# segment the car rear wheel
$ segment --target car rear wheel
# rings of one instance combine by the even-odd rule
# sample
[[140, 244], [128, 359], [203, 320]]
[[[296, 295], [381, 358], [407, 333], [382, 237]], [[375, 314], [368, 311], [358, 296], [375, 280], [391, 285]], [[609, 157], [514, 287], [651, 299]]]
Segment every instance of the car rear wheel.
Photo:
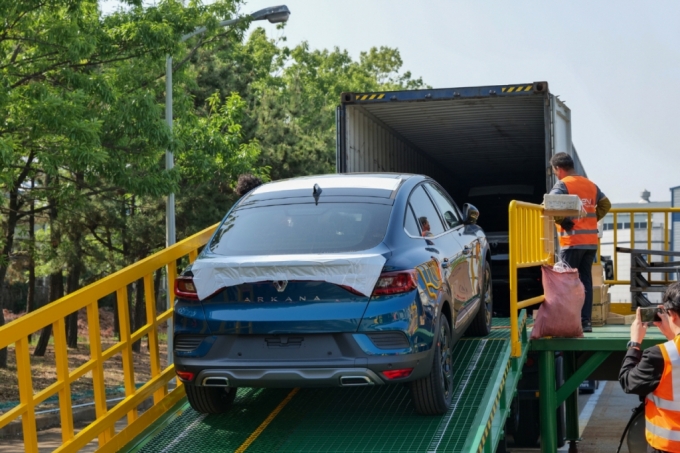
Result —
[[447, 412], [452, 399], [453, 383], [452, 354], [452, 344], [451, 331], [447, 317], [441, 315], [434, 355], [432, 366], [429, 375], [411, 383], [411, 395], [416, 412], [425, 415], [441, 415]]
[[493, 295], [491, 277], [491, 267], [489, 262], [485, 261], [483, 274], [482, 287], [482, 291], [479, 309], [475, 317], [465, 333], [470, 336], [486, 336], [491, 332], [491, 328], [493, 308]]
[[218, 414], [226, 412], [230, 409], [237, 393], [237, 388], [231, 387], [203, 387], [191, 385], [185, 385], [186, 392], [188, 400], [192, 408], [198, 412], [209, 414]]

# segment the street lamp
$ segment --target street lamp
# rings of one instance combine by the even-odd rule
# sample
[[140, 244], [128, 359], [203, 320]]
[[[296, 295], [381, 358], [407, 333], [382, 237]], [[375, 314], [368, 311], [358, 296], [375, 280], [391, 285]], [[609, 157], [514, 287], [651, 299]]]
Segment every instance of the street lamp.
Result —
[[[222, 27], [230, 26], [247, 19], [254, 21], [263, 20], [267, 20], [271, 23], [279, 23], [286, 22], [291, 14], [286, 4], [277, 6], [265, 8], [243, 17], [222, 21], [218, 25]], [[173, 119], [172, 74], [172, 56], [168, 55], [166, 58], [166, 91], [165, 116], [167, 124], [172, 133]], [[166, 204], [166, 248], [176, 243], [175, 215], [175, 198], [174, 193], [169, 193]], [[168, 318], [168, 365], [173, 363], [172, 348], [172, 319]], [[193, 37], [201, 34], [208, 30], [206, 27], [198, 27], [192, 32], [181, 37], [180, 41], [183, 42]], [[165, 156], [165, 165], [167, 171], [174, 167], [174, 157], [172, 151], [168, 149]], [[168, 286], [167, 291], [167, 307], [169, 310], [172, 306], [172, 293], [173, 289]]]

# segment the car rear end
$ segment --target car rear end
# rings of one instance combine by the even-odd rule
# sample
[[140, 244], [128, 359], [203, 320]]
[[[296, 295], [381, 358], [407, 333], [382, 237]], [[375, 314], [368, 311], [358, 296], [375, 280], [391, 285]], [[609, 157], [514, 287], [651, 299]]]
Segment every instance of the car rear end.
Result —
[[292, 387], [380, 385], [389, 382], [403, 382], [421, 377], [429, 371], [432, 335], [419, 328], [419, 320], [423, 315], [418, 288], [420, 276], [413, 270], [383, 269], [392, 252], [383, 240], [393, 218], [393, 198], [403, 179], [394, 174], [380, 177], [330, 177], [302, 178], [257, 189], [243, 199], [227, 216], [198, 260], [177, 279], [175, 318], [175, 361], [178, 374], [187, 385], [198, 387]]

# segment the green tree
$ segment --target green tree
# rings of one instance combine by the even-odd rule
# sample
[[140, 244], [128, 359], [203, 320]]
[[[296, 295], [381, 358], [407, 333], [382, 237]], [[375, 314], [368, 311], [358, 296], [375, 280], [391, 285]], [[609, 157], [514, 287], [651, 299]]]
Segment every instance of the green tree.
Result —
[[[127, 8], [103, 17], [96, 0], [0, 0], [0, 13], [5, 25], [0, 35], [0, 116], [5, 119], [0, 125], [0, 204], [0, 284], [5, 285], [17, 225], [32, 213], [56, 208], [55, 222], [72, 222], [83, 209], [93, 206], [94, 200], [124, 194], [157, 199], [178, 188], [179, 174], [163, 171], [162, 156], [165, 149], [176, 146], [163, 119], [164, 86], [162, 80], [166, 54], [175, 55], [180, 63], [191, 53], [191, 47], [219, 36], [218, 21], [233, 16], [238, 0], [223, 0], [207, 5], [193, 2], [186, 6], [180, 1], [166, 0], [153, 7], [143, 8], [140, 0], [128, 1]], [[176, 92], [175, 110], [178, 117], [194, 115], [193, 102], [182, 92]], [[209, 29], [204, 37], [182, 44], [180, 37], [203, 24]], [[33, 178], [60, 182], [32, 188], [28, 183]], [[70, 238], [71, 247], [78, 247], [73, 242], [87, 239], [80, 234]], [[186, 74], [180, 70], [175, 77], [180, 87]], [[6, 353], [0, 352], [0, 366], [6, 366]], [[40, 200], [39, 207], [31, 208], [33, 200]], [[59, 238], [54, 241], [64, 245], [70, 242]], [[0, 326], [4, 320], [0, 309]]]
[[386, 47], [374, 48], [361, 53], [358, 61], [353, 60], [347, 52], [338, 48], [331, 50], [311, 50], [306, 41], [291, 49], [285, 45], [285, 39], [273, 40], [268, 38], [262, 28], [254, 31], [244, 43], [231, 43], [210, 53], [200, 52], [194, 60], [198, 73], [196, 87], [192, 90], [198, 108], [209, 95], [217, 91], [224, 97], [236, 90], [247, 103], [246, 119], [243, 123], [246, 137], [258, 139], [262, 149], [260, 164], [271, 168], [271, 179], [277, 179], [308, 174], [333, 172], [335, 163], [335, 109], [343, 92], [356, 91], [370, 91], [426, 88], [421, 78], [414, 78], [410, 72], [400, 72], [403, 64], [398, 50]]

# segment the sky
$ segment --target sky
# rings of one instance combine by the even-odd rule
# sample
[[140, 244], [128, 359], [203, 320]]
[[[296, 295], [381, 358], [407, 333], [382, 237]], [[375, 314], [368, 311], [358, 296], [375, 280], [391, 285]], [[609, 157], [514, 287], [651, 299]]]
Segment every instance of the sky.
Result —
[[283, 31], [277, 31], [272, 24], [260, 23], [273, 37], [285, 35], [290, 46], [307, 41], [312, 49], [340, 47], [355, 57], [374, 46], [386, 46], [399, 49], [404, 63], [403, 68], [434, 88], [516, 84], [548, 80], [550, 91], [567, 104], [572, 113], [572, 139], [588, 175], [614, 203], [637, 202], [643, 189], [650, 190], [652, 201], [670, 201], [670, 187], [680, 186], [680, 69], [680, 1], [651, 1], [645, 2], [589, 0], [552, 1], [416, 0], [247, 0], [241, 12], [248, 13], [283, 2], [290, 8], [291, 16]]

